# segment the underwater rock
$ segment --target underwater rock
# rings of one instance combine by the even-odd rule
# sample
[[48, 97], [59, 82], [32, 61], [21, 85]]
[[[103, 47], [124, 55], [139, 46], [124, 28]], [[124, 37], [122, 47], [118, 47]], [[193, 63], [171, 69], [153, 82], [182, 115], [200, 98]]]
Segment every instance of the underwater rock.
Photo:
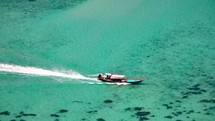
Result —
[[203, 115], [210, 115], [212, 114], [208, 112]]
[[74, 101], [71, 103], [85, 103], [82, 101]]
[[174, 107], [170, 106], [165, 107], [168, 109], [172, 109]]
[[195, 95], [202, 94], [202, 92], [201, 92], [190, 92], [193, 94], [197, 94]]
[[23, 116], [36, 116], [36, 114], [23, 114]]
[[146, 117], [142, 117], [138, 119], [140, 120], [138, 121], [143, 121], [148, 120], [150, 119]]
[[202, 99], [204, 100], [200, 100], [200, 102], [207, 103], [215, 103], [215, 100], [211, 99], [212, 100]]
[[11, 119], [13, 120], [9, 120], [12, 121], [17, 121], [15, 119]]
[[36, 114], [31, 114], [33, 113], [27, 114], [26, 114], [22, 111], [21, 110], [20, 115], [25, 116], [36, 116]]
[[188, 96], [184, 96], [182, 97], [183, 99], [188, 98]]
[[24, 114], [23, 110], [22, 112], [21, 110], [20, 114]]
[[0, 112], [0, 115], [10, 115], [10, 112], [8, 111], [2, 111], [4, 112]]
[[134, 113], [138, 116], [146, 116], [152, 113], [146, 111], [142, 111], [140, 112]]
[[37, 0], [27, 0], [30, 2], [35, 2]]
[[112, 103], [114, 101], [110, 100], [105, 100], [104, 103]]
[[208, 110], [212, 110], [215, 109], [215, 106], [211, 106], [213, 107], [209, 107]]
[[131, 107], [127, 108], [126, 107], [125, 111], [140, 111], [144, 109], [144, 107], [138, 107], [130, 108]]
[[174, 101], [180, 103], [182, 102], [179, 100]]
[[194, 110], [190, 110], [185, 114], [189, 114], [194, 113]]
[[18, 115], [14, 117], [18, 118], [21, 118], [23, 116], [21, 115]]
[[144, 107], [137, 107], [129, 108], [131, 107], [125, 109], [125, 111], [128, 111], [135, 112], [135, 114], [130, 116], [133, 117], [137, 117], [135, 118], [139, 119], [139, 121], [151, 120], [148, 118], [150, 117], [146, 117], [151, 115], [151, 117], [155, 117], [155, 116], [150, 114], [152, 113], [148, 111], [143, 111], [144, 109]]
[[175, 116], [177, 116], [179, 115], [173, 112], [171, 113]]
[[134, 107], [134, 110], [136, 111], [140, 111], [145, 108], [142, 107]]
[[163, 118], [168, 118], [169, 119], [173, 118], [173, 117], [169, 115], [170, 116], [166, 116]]
[[204, 89], [199, 90], [202, 92], [208, 92]]
[[181, 105], [176, 105], [178, 106], [174, 106], [177, 107], [181, 107]]
[[21, 119], [19, 120], [21, 121], [25, 121], [27, 120]]
[[169, 104], [173, 104], [173, 102], [169, 102]]
[[197, 87], [191, 87], [187, 89], [191, 90], [198, 91], [201, 89]]
[[183, 112], [180, 111], [176, 112], [177, 114], [181, 115], [182, 113]]
[[183, 121], [181, 120], [177, 119], [179, 120], [175, 120], [178, 121]]
[[133, 109], [129, 108], [126, 108], [125, 111], [131, 111]]
[[59, 117], [59, 115], [55, 114], [50, 114], [51, 117]]
[[93, 111], [89, 111], [86, 113], [97, 113], [99, 111], [95, 110]]
[[191, 87], [196, 87], [200, 86], [200, 84], [196, 84]]
[[208, 92], [204, 89], [202, 89], [198, 86], [200, 86], [200, 84], [195, 84], [197, 85], [194, 85], [191, 87], [186, 88], [190, 91], [185, 92], [181, 92], [181, 94], [184, 96], [181, 98], [185, 98], [183, 99], [188, 98], [188, 96], [193, 95], [201, 95], [203, 93]]
[[170, 109], [174, 107], [167, 105], [169, 104], [163, 104], [163, 106], [164, 106], [168, 109]]
[[59, 121], [59, 119], [55, 119], [54, 121]]
[[102, 118], [98, 118], [97, 121], [106, 121]]
[[69, 111], [65, 109], [61, 109], [60, 111], [59, 109], [59, 113], [65, 113]]

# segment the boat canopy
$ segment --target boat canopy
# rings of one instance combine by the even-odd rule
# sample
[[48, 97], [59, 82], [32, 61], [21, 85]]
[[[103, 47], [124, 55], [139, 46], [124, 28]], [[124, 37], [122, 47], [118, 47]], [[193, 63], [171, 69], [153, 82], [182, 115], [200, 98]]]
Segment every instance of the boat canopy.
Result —
[[123, 79], [125, 76], [126, 75], [111, 75], [111, 79]]

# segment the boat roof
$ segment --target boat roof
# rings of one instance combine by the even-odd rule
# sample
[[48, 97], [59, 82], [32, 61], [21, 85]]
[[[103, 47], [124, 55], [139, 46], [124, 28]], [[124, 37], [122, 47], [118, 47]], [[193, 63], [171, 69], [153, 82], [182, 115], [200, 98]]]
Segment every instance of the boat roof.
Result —
[[120, 79], [125, 77], [125, 75], [114, 75], [116, 74], [110, 76], [112, 77], [110, 78], [115, 79]]

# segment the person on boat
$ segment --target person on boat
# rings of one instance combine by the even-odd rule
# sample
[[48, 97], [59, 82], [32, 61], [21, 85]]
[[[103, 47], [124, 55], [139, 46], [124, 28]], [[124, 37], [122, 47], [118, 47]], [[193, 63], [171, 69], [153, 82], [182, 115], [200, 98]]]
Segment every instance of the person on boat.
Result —
[[99, 80], [104, 81], [108, 81], [104, 78], [106, 77], [104, 77], [100, 74], [99, 73], [98, 78]]

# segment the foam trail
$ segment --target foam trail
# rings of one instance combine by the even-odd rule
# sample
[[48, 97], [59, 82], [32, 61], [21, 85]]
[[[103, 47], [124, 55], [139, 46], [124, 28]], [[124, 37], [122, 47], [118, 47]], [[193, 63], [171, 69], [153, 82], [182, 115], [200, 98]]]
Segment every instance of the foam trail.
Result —
[[70, 71], [69, 72], [71, 73], [64, 73], [56, 71], [47, 70], [40, 68], [25, 66], [12, 65], [6, 64], [1, 64], [0, 62], [0, 71], [5, 72], [12, 73], [16, 73], [29, 75], [42, 76], [49, 76], [65, 78], [77, 79], [92, 80], [96, 80], [92, 78], [88, 78], [76, 72]]

